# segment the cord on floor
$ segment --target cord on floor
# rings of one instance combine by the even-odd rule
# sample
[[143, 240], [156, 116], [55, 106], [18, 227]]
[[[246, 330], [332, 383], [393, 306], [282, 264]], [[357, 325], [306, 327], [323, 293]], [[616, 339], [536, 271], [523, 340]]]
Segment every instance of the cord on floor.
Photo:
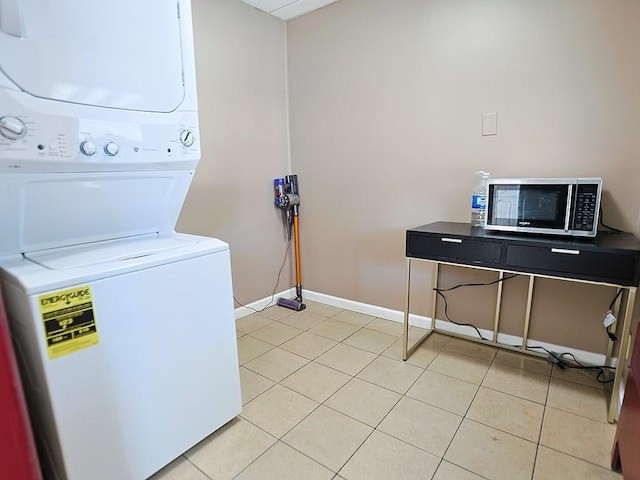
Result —
[[287, 259], [290, 248], [291, 243], [291, 239], [289, 239], [287, 245], [287, 246], [282, 264], [278, 272], [276, 283], [273, 289], [270, 301], [268, 302], [266, 306], [259, 310], [253, 308], [243, 304], [236, 299], [235, 294], [233, 297], [235, 303], [242, 307], [249, 309], [256, 313], [262, 312], [272, 305], [274, 302], [275, 293], [278, 287], [282, 271]]

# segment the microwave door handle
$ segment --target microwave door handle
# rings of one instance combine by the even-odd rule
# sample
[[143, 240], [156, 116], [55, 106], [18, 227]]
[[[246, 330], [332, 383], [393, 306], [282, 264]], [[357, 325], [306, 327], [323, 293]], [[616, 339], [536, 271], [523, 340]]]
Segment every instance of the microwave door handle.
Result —
[[573, 207], [573, 189], [574, 185], [569, 183], [568, 187], [567, 200], [565, 215], [565, 221], [564, 230], [569, 232], [569, 228], [571, 220], [571, 212], [576, 210]]
[[19, 38], [23, 37], [23, 25], [22, 0], [0, 0], [0, 32]]

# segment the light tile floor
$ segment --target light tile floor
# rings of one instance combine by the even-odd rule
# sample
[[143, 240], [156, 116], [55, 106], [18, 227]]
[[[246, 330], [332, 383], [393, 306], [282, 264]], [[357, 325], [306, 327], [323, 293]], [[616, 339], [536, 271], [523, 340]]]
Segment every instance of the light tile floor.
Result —
[[[590, 372], [557, 369], [543, 360], [439, 334], [432, 335], [405, 363], [401, 359], [400, 324], [319, 303], [307, 302], [307, 309], [299, 313], [276, 306], [238, 320], [237, 327], [243, 405], [243, 413], [152, 477], [153, 480], [300, 479], [386, 480], [419, 479], [445, 480], [504, 479], [557, 480], [622, 479], [608, 468], [616, 426], [606, 423], [607, 393]], [[423, 331], [412, 327], [410, 336], [417, 339]]]

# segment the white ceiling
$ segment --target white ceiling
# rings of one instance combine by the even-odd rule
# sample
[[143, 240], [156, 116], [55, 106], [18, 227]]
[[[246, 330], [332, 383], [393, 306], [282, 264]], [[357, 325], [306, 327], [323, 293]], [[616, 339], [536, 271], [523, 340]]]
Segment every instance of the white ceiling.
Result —
[[277, 17], [285, 21], [305, 14], [335, 2], [339, 0], [241, 0], [252, 6]]

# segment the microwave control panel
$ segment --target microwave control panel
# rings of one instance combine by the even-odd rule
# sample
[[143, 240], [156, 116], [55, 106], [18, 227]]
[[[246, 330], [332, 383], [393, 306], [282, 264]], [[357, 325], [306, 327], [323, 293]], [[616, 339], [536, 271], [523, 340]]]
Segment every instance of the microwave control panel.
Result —
[[576, 188], [575, 207], [575, 213], [573, 221], [573, 230], [588, 231], [593, 230], [595, 222], [598, 216], [598, 184], [578, 184], [573, 187]]

